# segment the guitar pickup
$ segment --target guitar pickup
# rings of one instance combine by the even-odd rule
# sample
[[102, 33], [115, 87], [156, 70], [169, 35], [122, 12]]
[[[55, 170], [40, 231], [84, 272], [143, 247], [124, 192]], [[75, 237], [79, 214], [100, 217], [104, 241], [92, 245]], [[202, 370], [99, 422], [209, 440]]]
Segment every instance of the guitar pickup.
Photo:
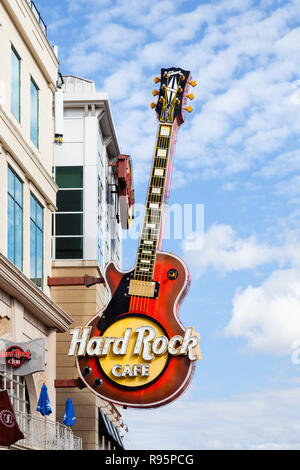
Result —
[[157, 299], [158, 295], [159, 287], [159, 282], [153, 281], [144, 281], [132, 279], [130, 279], [128, 287], [128, 295], [132, 296]]

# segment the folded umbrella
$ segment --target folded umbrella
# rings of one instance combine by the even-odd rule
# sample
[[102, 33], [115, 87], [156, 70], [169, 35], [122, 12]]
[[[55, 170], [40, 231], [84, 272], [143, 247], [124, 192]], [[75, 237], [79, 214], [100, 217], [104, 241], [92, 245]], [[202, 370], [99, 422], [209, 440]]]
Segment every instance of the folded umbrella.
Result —
[[38, 411], [43, 415], [41, 416], [49, 415], [53, 412], [52, 411], [46, 385], [44, 383], [43, 386], [42, 386], [36, 411]]
[[66, 402], [65, 409], [65, 411], [63, 419], [63, 423], [67, 426], [71, 426], [75, 424], [76, 420], [73, 404], [72, 399], [69, 397]]
[[0, 392], [0, 446], [9, 446], [13, 444], [20, 439], [24, 439], [24, 436], [19, 427], [15, 417], [14, 411], [6, 389]]

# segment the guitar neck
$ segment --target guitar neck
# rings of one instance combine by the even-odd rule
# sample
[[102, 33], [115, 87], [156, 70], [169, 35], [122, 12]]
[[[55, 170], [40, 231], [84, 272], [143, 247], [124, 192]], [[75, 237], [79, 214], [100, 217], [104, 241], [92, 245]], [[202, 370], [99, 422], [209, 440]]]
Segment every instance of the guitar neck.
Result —
[[151, 281], [153, 276], [156, 254], [157, 249], [161, 247], [164, 217], [163, 210], [168, 200], [169, 188], [173, 159], [174, 144], [178, 126], [175, 124], [159, 123], [156, 144], [147, 196], [143, 225], [139, 242], [136, 266], [134, 274], [134, 278], [138, 280]]

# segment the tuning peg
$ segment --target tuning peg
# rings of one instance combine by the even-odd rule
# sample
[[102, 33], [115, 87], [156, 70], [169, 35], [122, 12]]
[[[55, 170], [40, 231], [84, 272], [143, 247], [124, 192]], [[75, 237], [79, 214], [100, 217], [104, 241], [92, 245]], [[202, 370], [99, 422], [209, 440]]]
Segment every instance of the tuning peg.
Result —
[[195, 80], [187, 82], [193, 87], [195, 87], [197, 84]]
[[150, 105], [150, 106], [152, 109], [156, 108], [156, 105], [153, 101]]
[[153, 96], [155, 96], [159, 94], [159, 93], [155, 88], [152, 92]]
[[157, 83], [161, 81], [159, 77], [156, 76], [154, 79], [154, 82]]
[[188, 94], [186, 95], [188, 99], [189, 98], [191, 100], [195, 99], [194, 98], [194, 97], [193, 93]]
[[192, 111], [192, 107], [190, 106], [183, 108], [190, 113]]

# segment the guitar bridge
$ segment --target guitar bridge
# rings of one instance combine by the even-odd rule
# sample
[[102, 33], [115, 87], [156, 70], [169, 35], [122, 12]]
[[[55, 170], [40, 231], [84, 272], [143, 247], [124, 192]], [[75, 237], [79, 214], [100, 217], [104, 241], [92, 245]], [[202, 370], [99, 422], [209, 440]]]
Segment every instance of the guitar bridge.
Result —
[[159, 282], [149, 281], [144, 281], [132, 279], [130, 279], [128, 287], [128, 295], [132, 296], [150, 298], [156, 299], [158, 295], [159, 287]]

